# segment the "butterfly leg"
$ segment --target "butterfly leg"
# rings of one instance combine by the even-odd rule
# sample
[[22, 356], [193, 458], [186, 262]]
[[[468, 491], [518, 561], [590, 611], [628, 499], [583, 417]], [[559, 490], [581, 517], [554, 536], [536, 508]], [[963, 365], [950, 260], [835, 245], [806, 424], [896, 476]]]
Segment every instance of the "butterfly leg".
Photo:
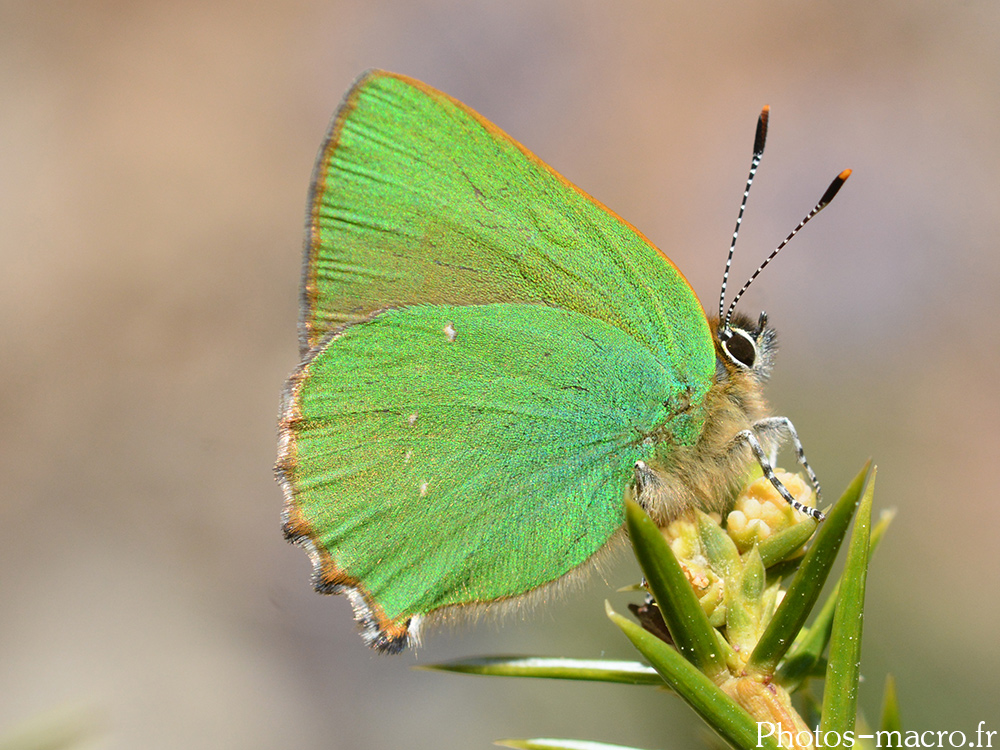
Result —
[[[815, 473], [807, 461], [802, 444], [792, 423], [788, 418], [779, 416], [766, 418], [758, 421], [754, 424], [754, 431], [758, 433], [776, 433], [779, 440], [786, 436], [791, 440], [798, 461], [805, 471], [816, 493], [818, 504], [822, 494], [820, 484]], [[771, 458], [772, 463], [775, 463], [776, 449]]]
[[656, 484], [659, 480], [656, 474], [648, 465], [645, 461], [640, 460], [635, 463], [633, 476], [634, 496], [637, 502], [647, 510], [646, 505], [643, 501], [644, 491]]
[[753, 428], [741, 431], [734, 436], [734, 445], [744, 442], [751, 448], [764, 474], [783, 498], [794, 508], [818, 520], [824, 520], [825, 516], [819, 510], [803, 505], [795, 499], [780, 481], [774, 472], [771, 459], [767, 456], [758, 437], [758, 432], [765, 434], [770, 433], [789, 437], [795, 448], [798, 460], [805, 470], [816, 491], [818, 501], [820, 496], [820, 487], [815, 474], [807, 462], [801, 443], [790, 420], [784, 417], [772, 417], [755, 422]]

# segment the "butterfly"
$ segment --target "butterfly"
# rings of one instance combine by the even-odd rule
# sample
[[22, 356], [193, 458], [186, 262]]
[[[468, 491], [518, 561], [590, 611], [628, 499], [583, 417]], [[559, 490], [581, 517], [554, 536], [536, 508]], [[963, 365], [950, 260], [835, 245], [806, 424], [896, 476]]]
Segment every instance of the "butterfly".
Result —
[[[776, 338], [764, 314], [755, 320], [734, 312], [737, 296], [727, 312], [709, 320], [696, 295], [674, 263], [633, 226], [584, 192], [469, 107], [417, 80], [382, 71], [369, 71], [354, 83], [334, 118], [314, 171], [308, 208], [299, 328], [301, 363], [284, 386], [276, 474], [284, 492], [283, 533], [309, 553], [316, 591], [348, 596], [366, 643], [383, 652], [397, 652], [418, 639], [422, 626], [453, 613], [542, 596], [574, 576], [623, 535], [624, 496], [631, 492], [655, 519], [664, 522], [686, 507], [721, 508], [756, 460], [789, 501], [795, 502], [771, 471], [769, 455], [789, 435], [805, 461], [790, 421], [769, 415], [761, 389], [773, 365]], [[758, 124], [749, 188], [763, 149], [768, 113], [766, 107]], [[806, 220], [827, 204], [850, 171], [843, 172]]]

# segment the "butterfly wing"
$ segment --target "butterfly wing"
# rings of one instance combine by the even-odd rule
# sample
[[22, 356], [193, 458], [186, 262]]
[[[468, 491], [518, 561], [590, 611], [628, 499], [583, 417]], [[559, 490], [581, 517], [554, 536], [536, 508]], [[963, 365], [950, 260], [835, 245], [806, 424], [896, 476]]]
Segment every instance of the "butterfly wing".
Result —
[[633, 227], [565, 179], [513, 139], [460, 102], [413, 79], [374, 70], [362, 77], [348, 94], [332, 124], [316, 168], [309, 210], [300, 335], [303, 354], [329, 331], [387, 308], [424, 303], [481, 304], [492, 302], [540, 303], [580, 312], [619, 327], [692, 382], [707, 383], [715, 364], [706, 318], [693, 290], [673, 264]]
[[285, 389], [278, 470], [286, 496], [285, 531], [311, 552], [319, 591], [348, 593], [370, 644], [387, 651], [402, 648], [419, 617], [451, 607], [512, 598], [557, 579], [595, 554], [622, 524], [621, 500], [635, 463], [666, 439], [691, 444], [700, 430], [698, 407], [711, 382], [716, 360], [704, 313], [691, 288], [670, 261], [637, 231], [474, 112], [444, 94], [411, 79], [375, 71], [357, 81], [335, 118], [315, 171], [308, 222], [299, 337], [305, 360]]
[[670, 373], [647, 350], [614, 326], [578, 313], [540, 305], [497, 303], [477, 306], [423, 305], [387, 311], [351, 326], [316, 348], [291, 380], [282, 425], [284, 440], [280, 470], [294, 497], [286, 518], [286, 534], [309, 545], [316, 565], [316, 587], [325, 592], [349, 591], [369, 642], [387, 651], [402, 647], [412, 619], [450, 606], [492, 602], [523, 594], [563, 576], [603, 547], [623, 522], [622, 496], [636, 461], [650, 456], [653, 432], [671, 419], [671, 400], [677, 389]]

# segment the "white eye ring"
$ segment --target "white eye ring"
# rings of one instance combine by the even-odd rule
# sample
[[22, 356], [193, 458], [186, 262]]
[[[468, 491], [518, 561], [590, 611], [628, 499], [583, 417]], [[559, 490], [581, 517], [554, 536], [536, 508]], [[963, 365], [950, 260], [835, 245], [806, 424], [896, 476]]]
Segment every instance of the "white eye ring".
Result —
[[721, 347], [732, 363], [745, 369], [752, 369], [758, 358], [758, 350], [755, 342], [749, 334], [739, 328], [731, 328], [729, 338], [721, 340]]

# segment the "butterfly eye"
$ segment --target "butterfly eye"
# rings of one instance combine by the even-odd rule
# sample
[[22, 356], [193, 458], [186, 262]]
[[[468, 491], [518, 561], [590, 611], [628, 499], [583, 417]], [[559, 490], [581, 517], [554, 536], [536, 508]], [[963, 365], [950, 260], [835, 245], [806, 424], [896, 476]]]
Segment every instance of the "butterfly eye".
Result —
[[736, 328], [732, 328], [730, 337], [722, 342], [722, 347], [732, 362], [748, 369], [752, 369], [757, 357], [757, 351], [756, 346], [752, 339], [743, 331]]

